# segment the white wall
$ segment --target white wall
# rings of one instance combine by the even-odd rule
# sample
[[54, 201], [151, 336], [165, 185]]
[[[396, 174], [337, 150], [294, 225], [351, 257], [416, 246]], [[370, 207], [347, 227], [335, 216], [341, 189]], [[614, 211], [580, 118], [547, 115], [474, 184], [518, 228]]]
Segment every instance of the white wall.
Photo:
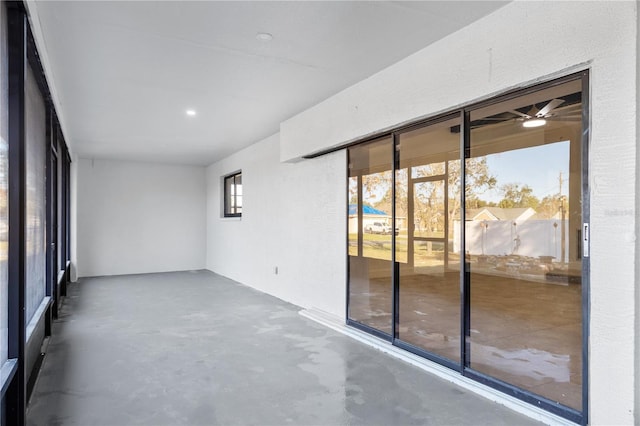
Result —
[[[207, 268], [215, 272], [303, 307], [315, 307], [344, 317], [345, 306], [346, 208], [346, 159], [344, 151], [295, 164], [279, 163], [279, 136], [275, 135], [210, 166], [207, 171]], [[241, 169], [243, 176], [243, 218], [223, 218], [221, 209], [222, 197], [221, 177]]]
[[206, 236], [205, 212], [206, 208], [205, 168], [196, 166], [180, 166], [99, 160], [79, 159], [77, 163], [77, 270], [79, 277], [199, 269], [205, 268]]
[[640, 413], [634, 414], [636, 383], [639, 351], [637, 298], [638, 268], [637, 219], [639, 215], [637, 193], [638, 177], [637, 132], [638, 120], [637, 85], [638, 71], [637, 2], [513, 2], [485, 18], [407, 58], [281, 124], [281, 160], [290, 160], [369, 135], [387, 128], [479, 100], [512, 88], [525, 86], [540, 80], [584, 69], [590, 69], [591, 132], [589, 171], [591, 221], [590, 376], [590, 423], [595, 424], [631, 424], [640, 422]]
[[[638, 212], [640, 212], [640, 198], [636, 195], [635, 200], [636, 204], [635, 250], [636, 255], [635, 270], [636, 307], [635, 309], [636, 323], [635, 335], [636, 337], [636, 372], [635, 377], [636, 385], [635, 389], [636, 401], [635, 409], [636, 419], [636, 423], [640, 423], [640, 260], [638, 254], [640, 251], [640, 220], [638, 220]], [[636, 71], [637, 76], [636, 81], [636, 113], [638, 117], [638, 121], [640, 121], [640, 57], [636, 57], [637, 66]], [[635, 194], [640, 194], [640, 173], [637, 172], [640, 168], [640, 150], [636, 149], [636, 189]], [[640, 8], [636, 8], [636, 51], [640, 50]], [[640, 142], [640, 126], [636, 126], [636, 143]]]

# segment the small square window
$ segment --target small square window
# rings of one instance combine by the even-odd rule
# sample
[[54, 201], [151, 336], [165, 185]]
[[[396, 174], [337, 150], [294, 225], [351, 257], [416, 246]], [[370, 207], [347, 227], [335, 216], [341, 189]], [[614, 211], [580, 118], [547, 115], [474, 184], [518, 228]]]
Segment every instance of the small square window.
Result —
[[224, 177], [224, 217], [241, 217], [242, 213], [242, 173], [240, 172]]

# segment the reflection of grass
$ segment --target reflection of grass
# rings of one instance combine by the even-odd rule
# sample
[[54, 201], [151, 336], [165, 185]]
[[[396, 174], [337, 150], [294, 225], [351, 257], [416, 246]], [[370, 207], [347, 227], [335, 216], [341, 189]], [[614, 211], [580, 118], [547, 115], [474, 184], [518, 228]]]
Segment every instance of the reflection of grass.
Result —
[[[392, 260], [392, 236], [388, 235], [372, 234], [363, 234], [363, 256], [377, 259], [388, 260]], [[444, 264], [444, 258], [443, 245], [437, 243], [433, 243], [430, 250], [425, 242], [416, 242], [414, 246], [414, 266], [440, 266]], [[408, 243], [406, 234], [402, 233], [396, 237], [396, 261], [403, 263], [407, 263], [407, 251]], [[357, 234], [353, 233], [349, 235], [349, 255], [358, 256], [357, 243]], [[449, 262], [457, 262], [459, 257], [450, 253], [449, 258]]]

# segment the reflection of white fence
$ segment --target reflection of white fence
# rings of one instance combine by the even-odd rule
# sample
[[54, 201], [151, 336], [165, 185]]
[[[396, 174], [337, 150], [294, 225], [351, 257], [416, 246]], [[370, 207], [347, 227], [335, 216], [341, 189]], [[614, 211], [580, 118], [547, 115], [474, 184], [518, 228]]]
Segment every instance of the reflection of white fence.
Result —
[[[511, 221], [497, 220], [499, 221], [469, 221], [465, 222], [466, 242], [466, 252], [473, 255], [504, 255], [515, 254], [534, 257], [543, 256], [553, 256], [556, 261], [560, 261], [562, 232], [561, 228], [563, 220], [527, 220], [515, 224]], [[454, 253], [460, 253], [460, 224], [458, 220], [454, 222]], [[568, 220], [564, 220], [565, 232], [565, 263], [568, 259], [569, 246], [568, 235]]]

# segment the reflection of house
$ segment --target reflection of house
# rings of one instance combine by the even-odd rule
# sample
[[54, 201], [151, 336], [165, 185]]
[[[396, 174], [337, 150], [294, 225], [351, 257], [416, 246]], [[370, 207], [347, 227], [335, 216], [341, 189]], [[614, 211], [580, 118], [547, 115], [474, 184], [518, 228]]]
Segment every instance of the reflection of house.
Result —
[[[375, 222], [381, 222], [387, 225], [391, 226], [391, 216], [385, 212], [364, 204], [362, 213], [363, 219], [363, 226], [365, 229], [368, 225], [372, 225]], [[358, 213], [356, 204], [350, 204], [348, 212], [349, 216], [349, 233], [356, 233], [358, 228]]]
[[536, 211], [529, 207], [525, 208], [511, 208], [489, 207], [484, 207], [477, 209], [468, 209], [466, 212], [466, 221], [485, 221], [508, 220], [518, 222], [524, 221], [531, 218], [536, 215]]
[[[383, 211], [374, 208], [368, 205], [363, 205], [363, 228], [365, 228], [369, 225], [371, 225], [375, 222], [381, 222], [386, 225], [391, 226], [392, 224], [392, 216]], [[357, 215], [357, 204], [349, 204], [348, 214], [349, 216], [348, 228], [350, 233], [357, 233], [358, 216]], [[405, 217], [396, 217], [396, 230], [400, 229], [404, 229]]]

